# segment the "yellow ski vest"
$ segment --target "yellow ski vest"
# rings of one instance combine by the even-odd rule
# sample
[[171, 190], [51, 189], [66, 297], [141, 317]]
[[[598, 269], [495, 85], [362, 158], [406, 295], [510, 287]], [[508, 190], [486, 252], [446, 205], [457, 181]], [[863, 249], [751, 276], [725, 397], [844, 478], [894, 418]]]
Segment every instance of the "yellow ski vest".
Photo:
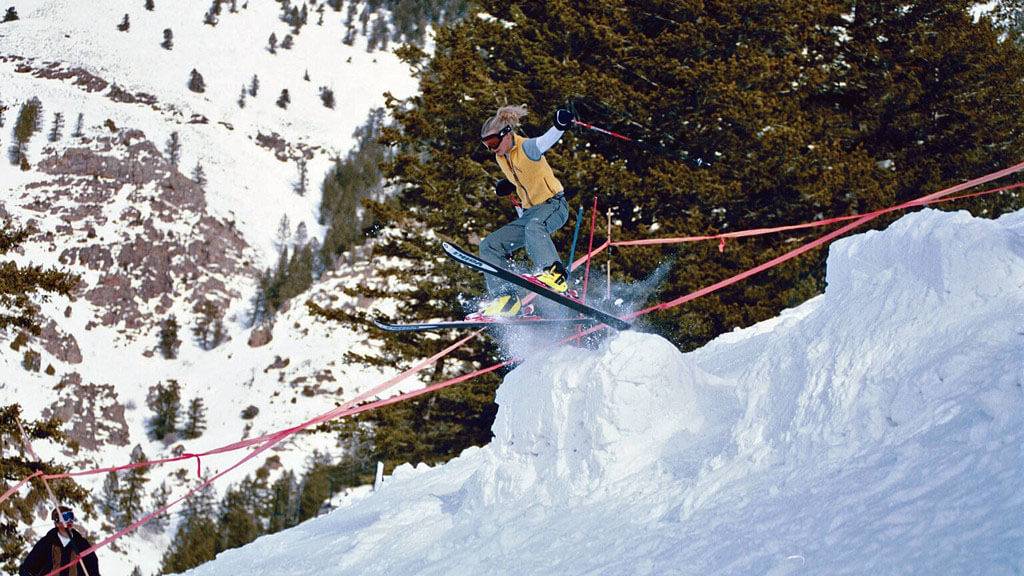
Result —
[[516, 186], [516, 192], [523, 208], [529, 208], [541, 204], [564, 190], [563, 186], [555, 176], [543, 154], [538, 162], [531, 160], [522, 149], [522, 143], [527, 139], [513, 132], [514, 145], [506, 156], [496, 155], [496, 161], [507, 179]]

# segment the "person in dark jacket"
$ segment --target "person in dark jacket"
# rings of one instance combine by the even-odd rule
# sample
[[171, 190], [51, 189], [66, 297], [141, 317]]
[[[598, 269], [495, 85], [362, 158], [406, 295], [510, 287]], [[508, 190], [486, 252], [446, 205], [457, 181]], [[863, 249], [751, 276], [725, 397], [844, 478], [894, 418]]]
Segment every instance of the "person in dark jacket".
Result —
[[[69, 507], [61, 506], [50, 514], [55, 527], [36, 543], [19, 569], [19, 576], [42, 576], [73, 561], [72, 565], [60, 572], [58, 576], [100, 576], [97, 557], [94, 552], [80, 558], [80, 552], [88, 549], [91, 545], [82, 535], [73, 528], [75, 521], [74, 512]], [[83, 564], [85, 571], [83, 575]]]

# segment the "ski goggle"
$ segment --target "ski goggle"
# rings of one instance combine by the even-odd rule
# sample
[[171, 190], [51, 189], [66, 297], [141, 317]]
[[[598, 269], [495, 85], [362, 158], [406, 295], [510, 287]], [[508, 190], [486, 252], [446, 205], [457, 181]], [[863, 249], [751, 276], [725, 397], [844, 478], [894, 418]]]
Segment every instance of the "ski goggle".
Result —
[[485, 147], [492, 151], [496, 150], [500, 145], [503, 138], [512, 131], [512, 125], [507, 125], [496, 133], [485, 136], [481, 140]]
[[69, 525], [74, 523], [75, 519], [74, 513], [71, 511], [63, 511], [60, 516], [61, 520], [64, 525]]

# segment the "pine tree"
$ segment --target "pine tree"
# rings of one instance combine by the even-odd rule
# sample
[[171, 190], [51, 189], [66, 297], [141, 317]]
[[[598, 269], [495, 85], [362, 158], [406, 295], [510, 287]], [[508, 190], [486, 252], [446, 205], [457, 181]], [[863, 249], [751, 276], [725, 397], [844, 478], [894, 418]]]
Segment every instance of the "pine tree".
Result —
[[72, 134], [73, 137], [79, 138], [83, 136], [84, 119], [84, 115], [79, 112], [76, 122], [75, 128]]
[[367, 51], [371, 52], [379, 48], [381, 50], [387, 50], [390, 36], [387, 21], [382, 16], [378, 16], [375, 20], [371, 33], [368, 40]]
[[368, 3], [363, 5], [363, 8], [359, 16], [359, 21], [361, 25], [361, 33], [363, 36], [367, 36], [369, 22], [371, 14], [371, 8]]
[[310, 81], [311, 79], [309, 74], [308, 69], [306, 69], [303, 78], [306, 81]]
[[[143, 500], [145, 496], [145, 486], [148, 481], [148, 468], [143, 466], [129, 469], [123, 473], [118, 497], [119, 519], [121, 523], [117, 528], [122, 529], [133, 523], [141, 517], [143, 510]], [[148, 460], [140, 444], [136, 446], [131, 453], [130, 462], [135, 463], [144, 462]]]
[[287, 214], [283, 214], [279, 222], [274, 239], [274, 244], [275, 250], [279, 252], [289, 246], [292, 235], [292, 230], [289, 218]]
[[113, 526], [122, 526], [120, 507], [120, 498], [121, 490], [118, 473], [114, 470], [106, 474], [103, 485], [99, 504], [101, 512], [105, 520]]
[[266, 287], [265, 295], [266, 299], [266, 309], [268, 313], [272, 314], [276, 312], [286, 299], [282, 289], [285, 285], [288, 279], [289, 257], [289, 247], [286, 245], [280, 249], [277, 266], [273, 269], [267, 271], [264, 276]]
[[324, 106], [330, 109], [334, 109], [336, 104], [335, 99], [334, 93], [332, 89], [325, 87], [321, 87], [320, 94], [321, 99]]
[[[166, 481], [162, 481], [160, 485], [151, 494], [153, 509], [160, 509], [167, 505], [171, 494], [171, 489], [167, 485]], [[170, 521], [170, 515], [168, 511], [164, 511], [153, 518], [147, 525], [151, 527], [154, 532], [161, 533], [166, 529]]]
[[289, 471], [280, 476], [272, 485], [269, 508], [269, 519], [267, 529], [267, 533], [274, 533], [295, 526], [298, 522], [298, 500], [297, 496], [298, 486], [294, 474]]
[[163, 48], [167, 50], [173, 50], [173, 32], [171, 28], [167, 28], [163, 30], [163, 42], [159, 45]]
[[152, 11], [155, 9], [155, 5], [154, 0], [145, 0], [144, 4], [144, 8], [148, 11]]
[[[218, 17], [214, 10], [212, 5], [211, 8], [206, 12], [204, 16], [203, 23], [212, 27], [215, 27], [218, 23]], [[215, 1], [214, 6], [220, 6]]]
[[125, 13], [121, 22], [117, 27], [118, 30], [122, 32], [128, 32], [130, 27], [129, 14]]
[[174, 314], [161, 322], [158, 337], [158, 348], [165, 359], [176, 359], [181, 342], [178, 338], [178, 334], [179, 326]]
[[283, 109], [287, 109], [287, 107], [290, 102], [290, 97], [287, 89], [283, 89], [277, 101], [276, 102], [277, 106]]
[[258, 76], [254, 74], [251, 81], [249, 89], [249, 95], [254, 98], [257, 96], [259, 88], [259, 83]]
[[177, 431], [180, 412], [181, 395], [179, 382], [171, 379], [166, 386], [160, 383], [152, 388], [147, 398], [147, 406], [154, 412], [148, 423], [149, 432], [155, 440], [164, 440]]
[[312, 276], [314, 280], [319, 280], [326, 271], [326, 263], [323, 257], [323, 252], [319, 241], [317, 238], [313, 238], [309, 243], [309, 247], [312, 254]]
[[241, 108], [245, 108], [246, 102], [247, 88], [243, 83], [240, 93], [239, 97], [237, 101], [237, 105]]
[[362, 202], [380, 193], [382, 177], [379, 167], [390, 158], [388, 151], [377, 142], [382, 126], [384, 110], [378, 109], [371, 112], [364, 124], [354, 132], [357, 145], [344, 161], [338, 159], [323, 183], [319, 223], [328, 227], [322, 249], [324, 258], [328, 264], [332, 264], [338, 256], [363, 239], [363, 230], [369, 223], [359, 211]]
[[332, 472], [332, 477], [339, 486], [351, 487], [366, 484], [368, 477], [374, 476], [376, 465], [374, 440], [371, 436], [371, 431], [355, 419], [347, 419], [338, 423], [339, 435], [338, 442], [344, 449], [343, 457]]
[[204, 188], [208, 182], [206, 177], [205, 172], [200, 162], [197, 162], [192, 172], [191, 178], [200, 188]]
[[227, 491], [221, 504], [221, 511], [219, 522], [218, 531], [221, 537], [220, 547], [225, 550], [240, 547], [256, 539], [260, 535], [260, 530], [255, 518], [255, 513], [248, 498], [238, 489], [232, 488]]
[[219, 550], [220, 539], [214, 515], [212, 487], [207, 487], [186, 500], [182, 512], [182, 516], [171, 544], [162, 559], [161, 572], [165, 574], [182, 572], [213, 559]]
[[177, 131], [171, 133], [165, 148], [165, 153], [170, 164], [176, 168], [177, 168], [180, 160], [181, 145], [178, 133]]
[[[47, 302], [54, 296], [70, 297], [80, 280], [77, 276], [51, 268], [42, 268], [37, 265], [27, 264], [19, 264], [12, 260], [0, 260], [0, 305], [0, 330], [19, 329], [35, 334], [39, 334], [40, 326], [38, 316], [40, 309], [38, 302]], [[28, 229], [18, 227], [10, 221], [5, 219], [0, 227], [0, 257], [5, 257], [8, 253], [17, 251], [19, 247], [31, 234]]]
[[[0, 468], [0, 486], [12, 486], [38, 470], [46, 474], [58, 474], [67, 472], [67, 467], [55, 465], [52, 460], [37, 462], [26, 453], [19, 428], [19, 423], [31, 440], [34, 449], [50, 454], [57, 454], [64, 450], [77, 454], [78, 447], [62, 430], [63, 422], [56, 417], [47, 420], [27, 421], [22, 418], [21, 408], [17, 403], [0, 407], [0, 457], [3, 464]], [[35, 543], [26, 541], [26, 532], [20, 524], [29, 525], [39, 521], [38, 511], [49, 509], [51, 500], [43, 484], [39, 482], [30, 482], [0, 506], [0, 570], [15, 575], [28, 552], [28, 545]], [[50, 483], [57, 499], [86, 513], [93, 512], [92, 501], [88, 492], [77, 485], [72, 477]], [[0, 227], [0, 236], [6, 232]]]
[[10, 6], [12, 7], [7, 8], [5, 15], [2, 21], [4, 23], [12, 21], [15, 21], [19, 19], [19, 14], [18, 16], [15, 6]]
[[290, 50], [294, 44], [293, 38], [291, 34], [287, 34], [284, 38], [281, 43], [281, 48], [286, 50]]
[[231, 0], [230, 11], [232, 13], [238, 13], [237, 0]]
[[300, 157], [297, 162], [298, 178], [293, 188], [296, 193], [301, 196], [304, 196], [308, 188], [308, 171], [307, 162], [304, 157]]
[[358, 10], [358, 2], [349, 2], [346, 12], [346, 16], [344, 22], [344, 26], [347, 28], [353, 28], [355, 20]]
[[61, 139], [64, 125], [64, 121], [63, 114], [59, 112], [55, 112], [52, 127], [47, 139], [51, 142], [55, 142]]
[[212, 301], [204, 300], [196, 309], [198, 316], [193, 330], [193, 334], [196, 341], [203, 350], [212, 350], [224, 342], [225, 334], [221, 312], [218, 308]]
[[203, 77], [195, 68], [191, 70], [188, 85], [189, 90], [197, 93], [201, 93], [205, 92], [205, 83]]
[[248, 320], [248, 326], [251, 327], [261, 324], [268, 318], [270, 312], [268, 300], [269, 278], [265, 275], [261, 274], [258, 279], [257, 284], [257, 288], [250, 301], [251, 309]]
[[38, 98], [33, 97], [22, 105], [15, 125], [13, 142], [9, 155], [12, 165], [21, 165], [27, 162], [26, 148], [33, 135], [38, 131], [42, 116], [42, 105]]
[[281, 276], [277, 286], [277, 297], [273, 303], [273, 308], [276, 309], [286, 301], [306, 291], [311, 284], [313, 276], [313, 259], [312, 248], [308, 245], [296, 246], [287, 262], [286, 272]]
[[206, 428], [206, 409], [202, 399], [197, 397], [190, 402], [184, 425], [182, 431], [182, 437], [185, 439], [195, 439], [200, 437]]
[[317, 516], [323, 504], [331, 495], [331, 491], [329, 471], [327, 464], [321, 461], [315, 461], [307, 471], [302, 480], [299, 499], [299, 521], [301, 522]]
[[269, 38], [269, 53], [276, 54], [277, 43], [278, 41], [275, 33], [272, 32]]

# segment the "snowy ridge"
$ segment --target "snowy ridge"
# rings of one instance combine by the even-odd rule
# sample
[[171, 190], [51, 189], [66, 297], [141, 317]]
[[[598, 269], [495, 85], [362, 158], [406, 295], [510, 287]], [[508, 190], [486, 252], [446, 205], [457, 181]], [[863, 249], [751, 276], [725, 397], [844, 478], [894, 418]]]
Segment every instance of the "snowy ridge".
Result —
[[532, 358], [510, 373], [499, 390], [493, 441], [440, 466], [400, 466], [379, 492], [350, 499], [335, 512], [229, 552], [189, 573], [199, 575], [235, 573], [301, 574], [1016, 574], [1024, 570], [1024, 346], [1024, 211], [994, 221], [927, 210], [905, 217], [886, 230], [842, 239], [830, 248], [827, 292], [775, 319], [721, 337], [699, 350], [683, 355], [659, 336], [624, 332], [594, 351], [563, 348]]

